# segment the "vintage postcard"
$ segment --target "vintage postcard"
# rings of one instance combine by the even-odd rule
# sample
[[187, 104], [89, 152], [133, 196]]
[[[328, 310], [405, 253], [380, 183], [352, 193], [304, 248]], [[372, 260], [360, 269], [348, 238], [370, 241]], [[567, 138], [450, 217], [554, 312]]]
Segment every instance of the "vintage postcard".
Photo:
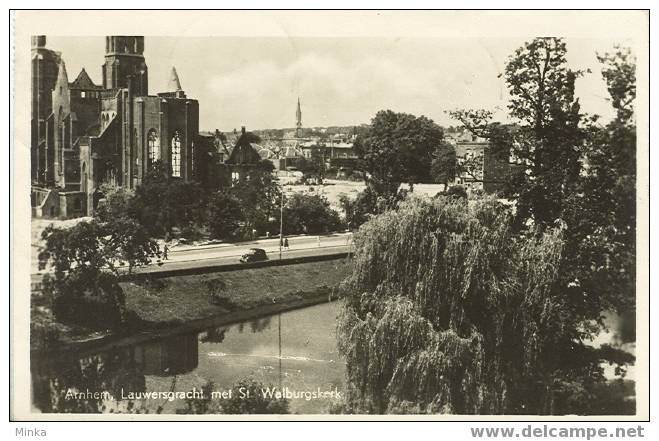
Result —
[[457, 420], [640, 421], [649, 419], [649, 11], [171, 11], [32, 11], [11, 13], [13, 58], [13, 192], [11, 418], [17, 421], [64, 420]]

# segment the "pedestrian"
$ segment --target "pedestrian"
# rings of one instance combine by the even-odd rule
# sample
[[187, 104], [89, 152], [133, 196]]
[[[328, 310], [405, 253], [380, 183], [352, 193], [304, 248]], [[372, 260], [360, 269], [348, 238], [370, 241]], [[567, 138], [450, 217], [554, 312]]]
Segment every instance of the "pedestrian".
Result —
[[284, 248], [287, 249], [289, 248], [289, 243], [287, 238], [284, 238]]
[[164, 246], [163, 254], [163, 258], [164, 260], [168, 260], [168, 253], [169, 249], [166, 243]]

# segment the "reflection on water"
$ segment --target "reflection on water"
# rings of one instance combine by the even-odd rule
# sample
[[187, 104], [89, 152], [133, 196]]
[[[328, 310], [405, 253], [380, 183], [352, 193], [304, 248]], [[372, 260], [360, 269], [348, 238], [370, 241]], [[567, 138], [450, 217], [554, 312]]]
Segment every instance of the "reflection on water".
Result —
[[[344, 376], [345, 364], [338, 354], [335, 337], [335, 322], [339, 303], [319, 305], [230, 326], [207, 329], [183, 335], [177, 335], [132, 345], [120, 346], [84, 357], [70, 357], [59, 360], [34, 358], [32, 362], [32, 395], [34, 409], [44, 412], [59, 412], [91, 413], [132, 411], [174, 413], [185, 406], [184, 400], [155, 399], [136, 401], [121, 398], [122, 392], [186, 392], [210, 382], [218, 389], [228, 389], [241, 379], [250, 376], [265, 385], [288, 387], [291, 391], [344, 390]], [[610, 329], [592, 342], [596, 346], [609, 342], [634, 353], [633, 324], [625, 323], [629, 318], [609, 314], [605, 321]], [[289, 407], [293, 413], [326, 413], [331, 402], [323, 399], [316, 400], [292, 399]], [[634, 369], [630, 367], [627, 378], [634, 380]], [[607, 366], [607, 377], [613, 378], [612, 367]], [[71, 393], [84, 393], [83, 397], [71, 398]]]
[[[230, 326], [202, 330], [190, 334], [173, 336], [134, 345], [120, 346], [104, 352], [82, 357], [71, 357], [60, 360], [40, 359], [36, 356], [32, 363], [33, 406], [41, 412], [71, 412], [82, 413], [123, 412], [138, 408], [145, 412], [174, 413], [185, 405], [182, 400], [171, 401], [160, 399], [131, 401], [124, 398], [128, 392], [186, 392], [195, 388], [199, 389], [209, 381], [215, 384], [216, 389], [228, 389], [240, 379], [250, 376], [266, 385], [286, 387], [294, 391], [307, 391], [343, 389], [345, 364], [338, 356], [335, 337], [335, 320], [339, 305], [333, 302]], [[290, 408], [293, 413], [326, 413], [331, 401], [292, 399]]]

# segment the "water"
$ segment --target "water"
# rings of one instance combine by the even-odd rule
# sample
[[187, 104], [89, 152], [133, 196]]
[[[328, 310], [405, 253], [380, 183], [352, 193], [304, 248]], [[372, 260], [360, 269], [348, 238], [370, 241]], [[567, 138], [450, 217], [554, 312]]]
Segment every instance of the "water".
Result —
[[[339, 303], [330, 303], [310, 307], [236, 325], [205, 330], [117, 348], [101, 353], [66, 358], [55, 361], [34, 360], [32, 368], [33, 388], [32, 394], [35, 410], [43, 412], [125, 412], [131, 405], [153, 414], [160, 406], [162, 413], [173, 413], [186, 406], [183, 398], [169, 401], [165, 398], [136, 400], [132, 405], [120, 396], [128, 397], [128, 391], [143, 392], [186, 392], [212, 381], [216, 390], [231, 389], [234, 384], [245, 377], [251, 377], [266, 385], [287, 388], [292, 391], [343, 391], [345, 366], [337, 351], [335, 333], [336, 319]], [[291, 413], [327, 413], [332, 399], [290, 399]], [[84, 392], [84, 397], [72, 397], [71, 392]], [[100, 391], [110, 395], [99, 396]]]
[[[119, 346], [108, 351], [58, 359], [33, 360], [32, 367], [33, 390], [32, 395], [35, 411], [90, 413], [124, 412], [133, 405], [145, 412], [154, 413], [160, 408], [161, 413], [175, 413], [186, 406], [184, 400], [149, 399], [137, 400], [132, 405], [128, 399], [118, 400], [123, 391], [148, 392], [186, 392], [212, 381], [217, 391], [229, 389], [242, 378], [251, 377], [266, 385], [286, 387], [293, 391], [344, 390], [345, 363], [338, 354], [335, 334], [336, 318], [340, 304], [323, 304], [226, 327], [200, 330], [191, 333], [152, 340], [136, 344]], [[609, 328], [592, 342], [593, 346], [609, 343], [634, 353], [633, 333], [625, 332], [627, 318], [608, 313], [605, 320]], [[332, 400], [299, 398], [290, 400], [291, 413], [306, 414], [327, 413]], [[112, 397], [65, 398], [68, 391], [97, 393], [106, 392]], [[613, 367], [606, 365], [605, 372], [606, 378], [614, 378]], [[631, 366], [626, 377], [633, 381], [635, 372]]]

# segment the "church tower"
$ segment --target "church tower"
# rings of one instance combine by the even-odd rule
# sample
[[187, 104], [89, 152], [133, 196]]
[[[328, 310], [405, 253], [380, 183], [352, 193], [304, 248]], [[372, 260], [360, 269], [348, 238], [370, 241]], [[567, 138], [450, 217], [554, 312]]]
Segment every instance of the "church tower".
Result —
[[301, 136], [302, 124], [302, 115], [299, 96], [298, 99], [296, 113], [296, 137], [300, 137]]
[[143, 53], [144, 49], [144, 37], [140, 36], [106, 36], [106, 45], [105, 62], [102, 69], [103, 75], [103, 87], [107, 89], [128, 88], [131, 81], [132, 96], [144, 96], [148, 95], [148, 71]]

